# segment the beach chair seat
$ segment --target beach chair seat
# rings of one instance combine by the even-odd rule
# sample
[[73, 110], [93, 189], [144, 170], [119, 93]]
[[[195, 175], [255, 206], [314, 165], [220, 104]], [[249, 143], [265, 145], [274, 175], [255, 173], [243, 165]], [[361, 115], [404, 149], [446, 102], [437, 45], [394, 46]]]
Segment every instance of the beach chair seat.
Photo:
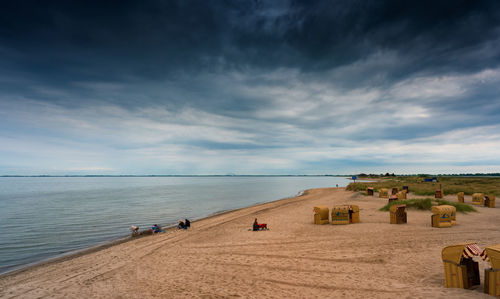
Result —
[[390, 223], [393, 224], [402, 224], [407, 223], [407, 212], [405, 211], [406, 205], [393, 205], [389, 207], [390, 215]]
[[332, 213], [331, 211], [332, 220], [331, 224], [335, 225], [355, 223], [359, 223], [360, 219], [359, 206], [355, 205], [340, 205], [332, 207]]
[[484, 284], [484, 293], [494, 296], [500, 296], [500, 244], [496, 244], [485, 248], [481, 255], [482, 259], [490, 263], [490, 268], [485, 267]]
[[379, 189], [379, 198], [387, 198], [389, 197], [388, 193], [388, 189], [384, 188], [380, 188], [382, 189]]
[[461, 192], [457, 193], [457, 201], [460, 203], [464, 203], [464, 192]]
[[325, 206], [318, 206], [313, 208], [314, 213], [314, 224], [322, 225], [323, 224], [328, 224], [329, 222], [329, 208]]
[[439, 228], [450, 227], [456, 224], [456, 208], [452, 206], [448, 205], [441, 205], [439, 206], [434, 206], [432, 207], [432, 211], [433, 215], [431, 217], [431, 226]]
[[483, 205], [484, 203], [484, 194], [482, 193], [473, 193], [472, 196], [472, 204], [475, 205]]
[[480, 280], [478, 262], [473, 261], [472, 257], [477, 256], [481, 254], [481, 250], [477, 247], [476, 243], [464, 243], [443, 248], [442, 253], [442, 260], [444, 265], [445, 283], [445, 288], [460, 288], [469, 289], [480, 284]]
[[484, 206], [487, 207], [494, 208], [495, 206], [495, 196], [493, 195], [484, 195]]
[[349, 218], [349, 206], [347, 205], [338, 205], [340, 206], [336, 206], [332, 207], [331, 214], [332, 219], [331, 224], [334, 225], [341, 225], [348, 224], [350, 223]]

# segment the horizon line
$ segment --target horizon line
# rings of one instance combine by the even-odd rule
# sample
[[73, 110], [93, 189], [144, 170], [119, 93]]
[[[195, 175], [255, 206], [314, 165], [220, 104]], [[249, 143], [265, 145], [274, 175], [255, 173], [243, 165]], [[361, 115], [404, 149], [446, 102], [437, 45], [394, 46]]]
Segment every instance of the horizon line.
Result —
[[[311, 177], [319, 177], [323, 176], [338, 177], [350, 177], [354, 176], [361, 177], [385, 177], [385, 174], [366, 174], [362, 173], [360, 174], [198, 174], [200, 175], [192, 174], [139, 174], [135, 175], [133, 174], [118, 174], [114, 175], [110, 174], [102, 174], [104, 175], [96, 174], [72, 174], [50, 175], [46, 174], [30, 175], [0, 175], [0, 177], [300, 177], [308, 176]], [[500, 176], [500, 173], [464, 173], [442, 174], [420, 173], [415, 173], [413, 174], [390, 174], [387, 176], [461, 176]]]

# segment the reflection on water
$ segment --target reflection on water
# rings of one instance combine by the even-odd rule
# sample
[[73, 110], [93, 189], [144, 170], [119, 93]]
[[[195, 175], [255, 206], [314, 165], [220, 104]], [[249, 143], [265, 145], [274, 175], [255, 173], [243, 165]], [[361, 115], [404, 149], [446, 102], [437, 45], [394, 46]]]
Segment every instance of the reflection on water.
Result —
[[324, 187], [345, 186], [350, 181], [340, 177], [2, 177], [0, 181], [0, 247], [0, 272], [4, 272], [18, 266], [38, 261], [128, 235], [129, 225], [137, 225], [144, 229], [156, 223], [166, 226], [175, 224], [179, 218], [198, 219], [216, 213], [292, 196], [305, 189]]

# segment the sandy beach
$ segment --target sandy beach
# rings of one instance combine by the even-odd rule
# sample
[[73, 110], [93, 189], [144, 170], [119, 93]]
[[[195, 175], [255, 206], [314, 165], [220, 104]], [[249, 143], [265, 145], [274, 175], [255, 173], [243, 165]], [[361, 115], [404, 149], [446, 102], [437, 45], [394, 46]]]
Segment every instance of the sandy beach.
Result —
[[[389, 225], [389, 213], [378, 211], [388, 200], [347, 191], [342, 188], [311, 189], [300, 196], [233, 211], [194, 222], [189, 230], [169, 230], [161, 235], [145, 237], [61, 259], [8, 274], [0, 277], [0, 298], [150, 298], [225, 298], [232, 297], [255, 298], [341, 298], [434, 298], [448, 296], [455, 298], [492, 298], [483, 293], [483, 278], [486, 262], [480, 261], [481, 286], [473, 290], [445, 289], [441, 251], [443, 247], [468, 241], [476, 241], [481, 248], [500, 243], [498, 208], [477, 207], [479, 213], [457, 214], [457, 226], [439, 229], [430, 227], [430, 211], [408, 210], [408, 224]], [[361, 223], [348, 225], [313, 225], [313, 207], [317, 205], [331, 205], [344, 203], [357, 204], [360, 208]], [[269, 225], [270, 230], [255, 232], [249, 231], [254, 218]], [[456, 196], [448, 196], [444, 198], [456, 202]], [[466, 195], [465, 202], [470, 203], [471, 197]]]

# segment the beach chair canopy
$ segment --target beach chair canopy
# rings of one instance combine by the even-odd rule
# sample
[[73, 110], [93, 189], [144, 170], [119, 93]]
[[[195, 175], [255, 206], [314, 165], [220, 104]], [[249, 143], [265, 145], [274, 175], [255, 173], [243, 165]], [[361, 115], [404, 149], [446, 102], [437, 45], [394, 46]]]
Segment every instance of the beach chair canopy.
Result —
[[471, 258], [471, 257], [480, 255], [481, 251], [475, 242], [469, 243], [463, 243], [456, 245], [448, 246], [442, 249], [442, 261], [449, 261], [456, 264], [460, 264], [460, 262], [463, 257], [467, 258]]
[[432, 213], [438, 215], [439, 215], [444, 219], [449, 217], [453, 219], [456, 213], [456, 209], [454, 206], [446, 205], [441, 205], [439, 206], [433, 206], [432, 209]]
[[323, 219], [328, 219], [329, 217], [329, 208], [326, 206], [317, 206], [313, 208], [315, 209], [314, 210], [315, 214], [319, 214], [320, 218]]
[[488, 207], [493, 208], [495, 207], [495, 199], [496, 199], [494, 195], [484, 195], [484, 205]]
[[333, 225], [340, 224], [349, 224], [349, 206], [347, 205], [337, 205], [332, 207], [331, 211], [332, 223]]
[[484, 198], [484, 194], [482, 193], [473, 193], [472, 196], [472, 200], [475, 201], [482, 201]]
[[397, 210], [401, 208], [404, 208], [402, 209], [406, 208], [406, 205], [404, 204], [402, 205], [393, 205], [389, 207], [390, 212], [395, 213], [396, 213]]
[[337, 205], [332, 207], [332, 214], [335, 213], [337, 214], [340, 213], [339, 215], [343, 213], [346, 214], [348, 214], [349, 210], [349, 205]]

